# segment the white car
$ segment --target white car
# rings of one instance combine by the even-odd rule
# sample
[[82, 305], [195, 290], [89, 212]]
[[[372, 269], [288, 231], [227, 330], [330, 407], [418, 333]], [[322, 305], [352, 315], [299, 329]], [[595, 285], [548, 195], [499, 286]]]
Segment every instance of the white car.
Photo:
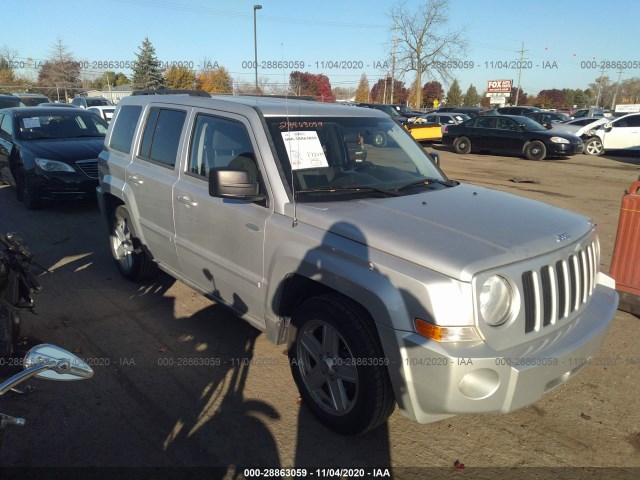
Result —
[[112, 105], [108, 106], [96, 106], [88, 107], [86, 110], [97, 114], [103, 119], [107, 122], [109, 122], [113, 116], [116, 107]]
[[636, 151], [640, 150], [640, 112], [623, 116], [612, 121], [608, 121], [587, 133], [590, 137], [584, 140], [584, 152], [591, 155], [600, 155], [609, 150], [629, 150]]
[[571, 133], [577, 136], [581, 137], [591, 130], [592, 130], [605, 123], [609, 122], [611, 119], [603, 117], [585, 117], [581, 118], [575, 119], [565, 123], [556, 123], [552, 124], [552, 130]]
[[427, 114], [420, 117], [421, 122], [426, 122], [439, 123], [441, 126], [441, 130], [443, 134], [447, 125], [456, 125], [470, 119], [471, 117], [463, 113], [450, 112], [442, 113], [432, 112], [434, 113]]

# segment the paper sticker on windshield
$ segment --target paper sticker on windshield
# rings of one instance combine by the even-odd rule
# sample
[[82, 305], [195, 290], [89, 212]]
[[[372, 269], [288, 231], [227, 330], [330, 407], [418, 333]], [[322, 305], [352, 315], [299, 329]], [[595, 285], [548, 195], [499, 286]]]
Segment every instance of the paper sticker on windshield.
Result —
[[328, 167], [327, 159], [319, 138], [316, 131], [290, 131], [286, 132], [281, 132], [293, 171], [294, 170]]
[[23, 122], [24, 128], [38, 128], [41, 126], [39, 117], [33, 117], [31, 118], [23, 118]]

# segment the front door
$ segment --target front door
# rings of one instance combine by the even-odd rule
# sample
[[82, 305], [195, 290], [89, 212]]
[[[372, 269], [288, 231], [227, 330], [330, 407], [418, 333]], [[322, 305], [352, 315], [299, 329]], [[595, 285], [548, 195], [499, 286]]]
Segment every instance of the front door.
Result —
[[609, 131], [605, 131], [603, 139], [603, 143], [605, 150], [612, 149], [640, 149], [640, 114], [616, 120], [612, 123], [612, 127]]
[[182, 271], [186, 277], [201, 289], [233, 306], [240, 312], [256, 318], [264, 318], [264, 278], [263, 251], [265, 226], [273, 211], [264, 204], [245, 201], [210, 197], [208, 189], [208, 169], [215, 167], [241, 168], [248, 171], [253, 180], [258, 181], [264, 191], [254, 145], [251, 139], [249, 122], [243, 117], [227, 114], [221, 116], [209, 111], [200, 111], [195, 117], [187, 161], [173, 192], [173, 205], [175, 218], [177, 251]]

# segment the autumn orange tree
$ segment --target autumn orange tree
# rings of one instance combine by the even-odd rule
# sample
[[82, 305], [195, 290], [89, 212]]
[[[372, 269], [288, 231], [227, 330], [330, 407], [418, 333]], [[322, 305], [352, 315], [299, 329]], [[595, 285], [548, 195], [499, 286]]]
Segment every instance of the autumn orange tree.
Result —
[[196, 76], [193, 71], [183, 66], [172, 66], [165, 71], [165, 79], [167, 88], [184, 90], [187, 89], [193, 89], [196, 83]]
[[233, 81], [231, 76], [227, 70], [221, 66], [217, 68], [201, 72], [197, 77], [197, 84], [199, 88], [210, 93], [225, 94], [233, 94]]

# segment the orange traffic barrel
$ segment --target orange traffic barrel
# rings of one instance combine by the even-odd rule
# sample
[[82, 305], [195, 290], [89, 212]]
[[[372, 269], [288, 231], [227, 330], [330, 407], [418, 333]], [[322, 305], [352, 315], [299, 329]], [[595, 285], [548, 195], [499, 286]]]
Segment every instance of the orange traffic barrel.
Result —
[[640, 179], [631, 184], [630, 190], [623, 195], [615, 244], [610, 269], [610, 275], [616, 280], [616, 289], [619, 293], [620, 298], [619, 309], [640, 315]]

